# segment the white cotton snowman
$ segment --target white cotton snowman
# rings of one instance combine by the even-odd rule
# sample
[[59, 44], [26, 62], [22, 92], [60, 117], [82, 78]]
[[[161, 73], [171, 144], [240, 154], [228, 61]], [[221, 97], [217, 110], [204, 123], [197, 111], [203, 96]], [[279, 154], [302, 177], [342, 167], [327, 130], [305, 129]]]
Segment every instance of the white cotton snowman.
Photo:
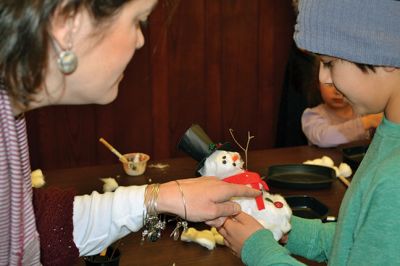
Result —
[[215, 176], [225, 181], [233, 183], [246, 184], [263, 191], [262, 196], [255, 199], [253, 198], [234, 198], [234, 201], [240, 204], [243, 211], [257, 219], [264, 227], [272, 232], [275, 240], [281, 239], [283, 235], [289, 232], [291, 228], [290, 219], [291, 219], [292, 211], [288, 204], [282, 196], [277, 194], [271, 194], [264, 189], [268, 189], [264, 181], [260, 178], [258, 174], [253, 172], [249, 172], [243, 169], [243, 161], [239, 153], [220, 150], [215, 151], [205, 160], [204, 165], [199, 171], [200, 174], [204, 176]]

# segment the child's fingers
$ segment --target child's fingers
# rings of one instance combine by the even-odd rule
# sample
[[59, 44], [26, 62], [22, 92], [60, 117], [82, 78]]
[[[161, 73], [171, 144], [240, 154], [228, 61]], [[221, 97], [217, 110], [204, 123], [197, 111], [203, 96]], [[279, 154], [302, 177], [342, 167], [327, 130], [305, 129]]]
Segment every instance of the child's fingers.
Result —
[[228, 217], [220, 217], [219, 218], [212, 220], [204, 222], [209, 226], [214, 227], [218, 228], [222, 226], [227, 218]]

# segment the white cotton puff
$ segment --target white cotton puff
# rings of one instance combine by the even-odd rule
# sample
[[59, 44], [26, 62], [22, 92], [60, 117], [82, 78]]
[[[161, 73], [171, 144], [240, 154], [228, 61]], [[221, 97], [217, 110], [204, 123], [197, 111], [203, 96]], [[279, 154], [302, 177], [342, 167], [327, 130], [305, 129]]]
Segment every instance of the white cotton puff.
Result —
[[32, 187], [36, 188], [40, 188], [40, 187], [44, 186], [45, 183], [44, 176], [41, 170], [39, 169], [32, 171], [31, 174]]
[[110, 178], [101, 178], [101, 182], [102, 181], [104, 182], [103, 187], [103, 191], [106, 192], [110, 192], [115, 191], [118, 187], [119, 186], [117, 182], [114, 178], [108, 177]]
[[316, 158], [318, 159], [314, 159], [313, 162], [314, 165], [318, 165], [323, 166], [323, 160], [320, 158]]
[[333, 167], [334, 165], [334, 163], [332, 159], [328, 156], [324, 156], [321, 158], [322, 164], [323, 165], [329, 167]]
[[334, 166], [332, 167], [335, 171], [335, 173], [336, 177], [340, 176], [340, 172], [338, 167]]
[[212, 250], [215, 248], [216, 244], [215, 237], [212, 231], [211, 230], [207, 230], [199, 231], [194, 228], [188, 228], [188, 230], [182, 232], [181, 237], [181, 241], [188, 242], [193, 242], [197, 243], [202, 246], [208, 248], [206, 249]]
[[[263, 201], [265, 208], [261, 210], [258, 209], [257, 202], [252, 198], [233, 198], [234, 201], [240, 204], [242, 211], [252, 216], [265, 228], [269, 230], [273, 233], [274, 239], [278, 241], [284, 235], [291, 230], [291, 226], [290, 222], [292, 214], [292, 211], [290, 207], [282, 196], [278, 194], [270, 194], [269, 192], [263, 191]], [[278, 207], [274, 204], [278, 204]]]
[[339, 166], [339, 172], [341, 176], [346, 177], [350, 177], [352, 175], [352, 171], [351, 167], [347, 164], [345, 163], [341, 163]]

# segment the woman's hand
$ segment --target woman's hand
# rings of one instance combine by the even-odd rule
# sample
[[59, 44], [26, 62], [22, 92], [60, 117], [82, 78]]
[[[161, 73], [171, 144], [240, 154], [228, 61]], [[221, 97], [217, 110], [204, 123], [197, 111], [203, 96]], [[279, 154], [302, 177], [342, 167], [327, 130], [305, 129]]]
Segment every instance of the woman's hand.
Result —
[[231, 218], [227, 218], [223, 226], [218, 229], [219, 233], [224, 237], [225, 244], [234, 252], [234, 254], [240, 257], [242, 247], [245, 241], [254, 233], [259, 230], [264, 228], [256, 219], [249, 215], [243, 212], [241, 212], [235, 216]]
[[[197, 178], [178, 180], [183, 192], [186, 204], [186, 210], [187, 220], [197, 222], [214, 220], [220, 217], [226, 217], [234, 215], [240, 212], [240, 205], [230, 200], [233, 197], [257, 197], [261, 192], [243, 185], [231, 184], [220, 180], [214, 177], [201, 177]], [[185, 219], [184, 203], [177, 182], [173, 181], [161, 185], [157, 203], [159, 213], [170, 213], [178, 215]]]

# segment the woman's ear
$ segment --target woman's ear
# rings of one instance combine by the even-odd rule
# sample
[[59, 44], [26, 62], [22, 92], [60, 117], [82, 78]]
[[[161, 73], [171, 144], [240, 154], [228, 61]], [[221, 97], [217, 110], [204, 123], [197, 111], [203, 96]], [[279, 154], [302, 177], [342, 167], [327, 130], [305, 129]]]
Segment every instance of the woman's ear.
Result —
[[81, 11], [78, 10], [76, 13], [66, 14], [61, 11], [62, 7], [58, 7], [51, 21], [49, 31], [52, 36], [55, 40], [61, 47], [63, 50], [69, 48], [73, 46], [75, 34], [78, 32], [82, 22], [82, 16]]

